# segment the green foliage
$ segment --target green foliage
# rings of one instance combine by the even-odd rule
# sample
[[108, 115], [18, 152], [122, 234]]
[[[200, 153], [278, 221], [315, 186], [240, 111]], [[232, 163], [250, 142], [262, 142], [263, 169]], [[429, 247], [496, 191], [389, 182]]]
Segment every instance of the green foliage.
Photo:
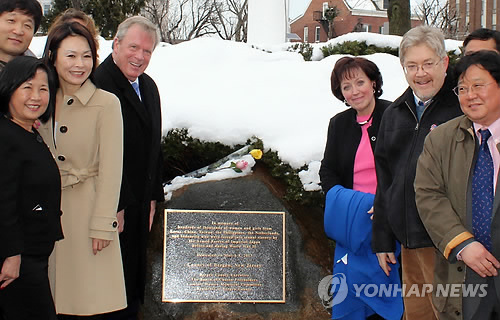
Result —
[[145, 6], [145, 0], [89, 0], [84, 10], [93, 17], [96, 24], [99, 28], [101, 35], [105, 38], [109, 39], [113, 37], [119, 24], [127, 18], [140, 13], [141, 8]]
[[338, 6], [334, 6], [326, 9], [324, 14], [326, 19], [327, 20], [331, 22], [332, 21], [340, 14], [340, 10], [336, 7]]
[[81, 10], [93, 18], [98, 29], [102, 37], [109, 39], [113, 37], [119, 24], [128, 17], [139, 14], [141, 9], [145, 6], [145, 0], [54, 0], [52, 9], [44, 18], [42, 22], [42, 30], [46, 32], [56, 17], [67, 9], [73, 7]]
[[449, 57], [449, 61], [450, 65], [455, 65], [458, 61], [461, 56], [460, 54], [457, 55], [453, 49], [452, 51], [448, 51], [447, 53]]
[[336, 54], [346, 54], [355, 56], [364, 55], [368, 55], [376, 53], [387, 53], [398, 57], [398, 49], [393, 48], [389, 47], [378, 47], [374, 45], [367, 45], [366, 41], [348, 41], [334, 45], [330, 44], [326, 46], [320, 47], [324, 57]]
[[208, 142], [190, 137], [187, 129], [172, 129], [162, 139], [162, 149], [164, 161], [164, 168], [163, 181], [168, 181], [179, 175], [183, 175], [190, 172], [206, 166], [233, 152], [242, 146], [230, 147], [217, 142]]
[[300, 53], [303, 57], [305, 61], [311, 61], [313, 52], [313, 47], [308, 43], [297, 43], [287, 48], [287, 51], [292, 52], [296, 52]]
[[54, 20], [59, 14], [63, 12], [67, 9], [72, 7], [73, 5], [72, 1], [70, 0], [54, 0], [50, 12], [42, 18], [41, 26], [40, 28], [42, 32], [46, 33]]
[[[393, 55], [397, 57], [399, 56], [398, 52], [398, 48], [386, 47], [378, 47], [374, 45], [369, 45], [364, 41], [348, 41], [334, 45], [329, 44], [320, 48], [322, 52], [324, 57], [337, 54], [346, 54], [354, 56], [364, 55], [368, 55], [376, 53], [385, 53]], [[457, 55], [454, 51], [449, 51], [448, 55], [450, 59], [450, 64], [453, 65], [457, 62], [461, 55]]]
[[289, 164], [282, 162], [276, 151], [268, 150], [264, 154], [261, 160], [270, 171], [271, 175], [276, 178], [283, 181], [287, 185], [285, 199], [288, 200], [296, 201], [304, 205], [315, 206], [322, 206], [324, 202], [323, 195], [319, 192], [311, 192], [305, 191], [298, 175], [298, 172], [302, 170], [307, 170], [307, 165], [297, 170], [292, 168]]
[[272, 53], [272, 51], [260, 48], [254, 45], [251, 45], [251, 48], [262, 51], [268, 53]]
[[[232, 147], [216, 142], [208, 142], [193, 138], [189, 136], [187, 129], [172, 129], [163, 137], [162, 144], [162, 149], [164, 160], [164, 174], [163, 181], [168, 181], [179, 175], [183, 175], [211, 164], [233, 152], [241, 148], [242, 145]], [[297, 170], [293, 168], [279, 159], [277, 152], [269, 150], [264, 153], [262, 159], [257, 160], [269, 169], [272, 176], [282, 181], [286, 184], [287, 188], [285, 199], [297, 201], [304, 205], [322, 206], [324, 202], [323, 195], [319, 192], [305, 192], [297, 172], [307, 167]], [[264, 145], [261, 139], [253, 138], [247, 141], [245, 145], [250, 145], [252, 149], [259, 149], [264, 150]]]

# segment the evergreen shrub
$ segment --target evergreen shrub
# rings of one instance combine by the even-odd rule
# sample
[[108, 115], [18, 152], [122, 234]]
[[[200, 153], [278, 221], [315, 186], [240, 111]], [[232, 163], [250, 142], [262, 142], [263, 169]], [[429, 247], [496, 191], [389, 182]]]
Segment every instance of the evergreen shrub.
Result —
[[313, 48], [309, 43], [296, 43], [289, 47], [288, 47], [287, 51], [300, 53], [303, 57], [305, 61], [310, 61], [312, 60]]
[[[211, 164], [222, 158], [243, 147], [243, 145], [232, 146], [228, 146], [218, 142], [209, 142], [190, 137], [187, 129], [171, 129], [167, 135], [162, 138], [162, 149], [164, 161], [164, 168], [163, 181], [169, 181], [177, 176], [186, 174]], [[267, 168], [272, 176], [284, 182], [287, 188], [285, 198], [285, 200], [291, 200], [296, 201], [304, 205], [315, 206], [323, 206], [324, 198], [320, 192], [308, 192], [304, 190], [298, 175], [298, 172], [308, 167], [306, 165], [298, 170], [283, 162], [278, 156], [277, 152], [270, 150], [264, 152], [262, 159], [257, 160]], [[246, 145], [251, 145], [251, 149], [260, 149], [264, 151], [264, 144], [260, 139], [253, 137], [246, 142]]]
[[386, 46], [387, 47], [378, 47], [374, 45], [367, 45], [366, 41], [347, 41], [335, 45], [329, 44], [325, 46], [321, 47], [321, 51], [324, 57], [336, 54], [346, 54], [355, 56], [364, 55], [368, 55], [376, 53], [387, 53], [398, 57], [398, 49]]

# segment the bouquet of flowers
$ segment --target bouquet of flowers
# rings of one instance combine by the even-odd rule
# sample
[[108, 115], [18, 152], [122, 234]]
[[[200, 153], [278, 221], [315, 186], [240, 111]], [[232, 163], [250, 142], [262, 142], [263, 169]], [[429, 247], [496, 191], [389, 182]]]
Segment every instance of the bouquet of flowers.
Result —
[[201, 182], [228, 179], [251, 173], [251, 169], [255, 164], [255, 160], [262, 159], [263, 153], [261, 149], [250, 149], [250, 146], [246, 146], [209, 165], [182, 176], [179, 176], [166, 183], [164, 187], [164, 191], [167, 196], [167, 200], [170, 199], [172, 192], [186, 185]]

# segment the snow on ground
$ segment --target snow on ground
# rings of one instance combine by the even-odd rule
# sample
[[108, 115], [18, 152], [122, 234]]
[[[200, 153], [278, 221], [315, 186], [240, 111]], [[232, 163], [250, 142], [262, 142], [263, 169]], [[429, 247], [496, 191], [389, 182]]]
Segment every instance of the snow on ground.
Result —
[[[264, 50], [257, 49], [248, 44], [209, 38], [199, 38], [176, 45], [160, 44], [156, 49], [146, 72], [156, 81], [161, 95], [164, 133], [173, 128], [187, 128], [192, 137], [207, 141], [218, 141], [227, 145], [243, 144], [253, 136], [262, 139], [266, 149], [277, 151], [280, 159], [296, 169], [308, 164], [310, 170], [299, 173], [306, 190], [319, 190], [319, 162], [323, 156], [329, 119], [337, 113], [346, 109], [345, 105], [334, 97], [330, 88], [330, 75], [335, 63], [343, 55], [334, 55], [323, 59], [318, 48], [326, 43], [315, 44], [315, 61], [305, 62], [300, 54], [285, 51], [289, 44], [270, 46], [256, 46]], [[380, 69], [384, 80], [382, 99], [394, 100], [408, 87], [398, 58], [391, 55], [378, 53], [364, 57], [376, 63]], [[380, 46], [398, 47], [401, 37], [366, 33], [351, 33], [328, 41], [333, 45], [345, 41], [357, 40]], [[42, 54], [46, 37], [34, 38], [30, 48], [38, 57]], [[101, 38], [99, 55], [102, 62], [111, 51], [111, 42]], [[461, 42], [447, 39], [447, 50], [458, 50]], [[227, 178], [222, 172], [217, 172], [217, 179]]]

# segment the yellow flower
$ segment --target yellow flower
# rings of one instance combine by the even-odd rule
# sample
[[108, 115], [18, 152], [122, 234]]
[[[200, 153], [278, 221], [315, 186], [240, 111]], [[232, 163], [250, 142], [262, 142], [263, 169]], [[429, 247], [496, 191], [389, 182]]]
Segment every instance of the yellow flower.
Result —
[[259, 149], [254, 149], [249, 152], [252, 156], [254, 159], [258, 160], [262, 158], [263, 152]]

